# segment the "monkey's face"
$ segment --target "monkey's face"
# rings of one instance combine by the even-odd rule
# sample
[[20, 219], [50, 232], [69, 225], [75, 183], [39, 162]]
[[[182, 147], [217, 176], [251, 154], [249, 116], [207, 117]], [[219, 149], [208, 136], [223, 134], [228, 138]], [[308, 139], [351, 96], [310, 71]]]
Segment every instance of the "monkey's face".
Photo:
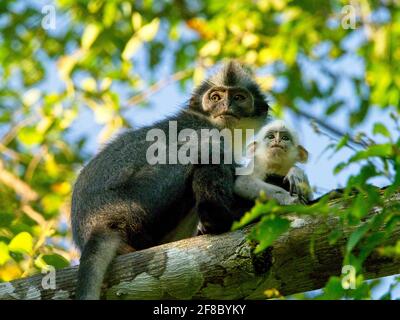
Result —
[[283, 129], [281, 130], [271, 130], [267, 131], [263, 139], [264, 145], [262, 152], [265, 152], [266, 156], [271, 159], [278, 161], [285, 161], [288, 165], [292, 166], [296, 162], [298, 153], [292, 136], [288, 130]]
[[298, 145], [288, 129], [284, 128], [270, 128], [262, 133], [256, 141], [250, 144], [248, 152], [254, 155], [257, 161], [257, 163], [262, 165], [266, 172], [272, 173], [284, 176], [288, 173], [289, 170], [297, 161], [306, 162], [307, 152], [302, 146]]
[[203, 95], [202, 104], [203, 112], [209, 115], [212, 120], [217, 126], [222, 127], [234, 128], [237, 127], [242, 119], [253, 115], [254, 111], [254, 100], [252, 95], [245, 87], [233, 87], [217, 86], [211, 88]]
[[263, 124], [268, 113], [269, 107], [259, 86], [249, 71], [235, 61], [229, 61], [218, 73], [204, 81], [202, 84], [195, 89], [189, 103], [189, 109], [205, 116], [219, 128], [238, 129], [253, 129], [258, 131]]

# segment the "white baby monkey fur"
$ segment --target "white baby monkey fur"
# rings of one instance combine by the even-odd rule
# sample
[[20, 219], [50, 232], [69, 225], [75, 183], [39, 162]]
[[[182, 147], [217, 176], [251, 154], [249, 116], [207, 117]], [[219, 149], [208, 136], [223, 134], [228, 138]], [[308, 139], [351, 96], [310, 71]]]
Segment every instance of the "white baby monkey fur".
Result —
[[[298, 196], [291, 196], [289, 192], [280, 187], [267, 183], [263, 181], [268, 174], [275, 174], [286, 177], [289, 171], [308, 185], [307, 178], [302, 170], [293, 165], [300, 160], [298, 147], [299, 143], [299, 139], [295, 132], [288, 127], [284, 121], [276, 120], [262, 127], [255, 138], [255, 142], [251, 143], [249, 149], [256, 149], [248, 153], [255, 153], [246, 167], [253, 168], [252, 173], [248, 175], [238, 176], [235, 183], [235, 192], [242, 197], [253, 200], [259, 197], [262, 190], [268, 199], [274, 198], [281, 204], [286, 204], [299, 203]], [[284, 154], [285, 159], [274, 153], [280, 151], [276, 150], [268, 150], [266, 144], [263, 140], [268, 131], [281, 131], [286, 129], [290, 133], [292, 140], [292, 147]]]

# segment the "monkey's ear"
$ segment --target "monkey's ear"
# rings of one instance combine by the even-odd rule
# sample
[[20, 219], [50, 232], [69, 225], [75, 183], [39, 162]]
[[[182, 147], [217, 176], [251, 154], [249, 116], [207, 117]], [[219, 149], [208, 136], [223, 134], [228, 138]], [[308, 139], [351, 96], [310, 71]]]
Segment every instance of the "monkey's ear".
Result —
[[252, 141], [249, 145], [248, 143], [247, 150], [247, 155], [253, 155], [255, 154], [256, 146], [257, 148], [257, 143], [256, 141]]
[[298, 161], [302, 163], [306, 163], [308, 160], [308, 152], [303, 146], [299, 145], [297, 146], [298, 150]]
[[117, 174], [112, 176], [107, 180], [105, 184], [105, 188], [111, 190], [116, 190], [126, 185], [130, 180], [131, 179], [134, 172], [132, 168], [122, 168]]

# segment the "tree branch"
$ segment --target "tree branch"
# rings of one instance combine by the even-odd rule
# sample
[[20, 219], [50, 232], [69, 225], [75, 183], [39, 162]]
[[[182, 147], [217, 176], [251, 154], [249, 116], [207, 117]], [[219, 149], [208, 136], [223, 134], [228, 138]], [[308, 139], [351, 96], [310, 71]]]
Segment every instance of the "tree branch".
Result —
[[[110, 268], [103, 286], [102, 298], [111, 299], [265, 299], [264, 290], [273, 288], [278, 290], [280, 294], [287, 295], [322, 288], [330, 276], [340, 275], [343, 258], [342, 251], [347, 238], [354, 228], [345, 229], [343, 238], [333, 245], [329, 244], [328, 236], [330, 232], [338, 223], [338, 217], [308, 217], [295, 219], [290, 231], [278, 238], [270, 248], [258, 255], [253, 254], [254, 245], [245, 239], [252, 227], [215, 236], [205, 235], [174, 242], [117, 257]], [[7, 283], [0, 283], [0, 299], [72, 299], [75, 291], [77, 267], [70, 267], [56, 272], [56, 289], [44, 289], [42, 285], [46, 275], [41, 274]], [[400, 273], [400, 260], [381, 256], [374, 252], [364, 263], [364, 275], [368, 279], [386, 276]], [[388, 238], [387, 244], [393, 244], [400, 239], [400, 226], [397, 226]], [[400, 200], [400, 193], [396, 193], [394, 200], [397, 204]], [[310, 249], [311, 238], [314, 242], [312, 253]]]

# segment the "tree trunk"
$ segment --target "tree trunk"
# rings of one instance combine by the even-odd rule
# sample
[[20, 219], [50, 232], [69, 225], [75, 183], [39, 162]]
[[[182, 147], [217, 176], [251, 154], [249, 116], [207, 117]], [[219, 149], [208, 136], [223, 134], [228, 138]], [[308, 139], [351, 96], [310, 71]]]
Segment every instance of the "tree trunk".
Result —
[[[326, 219], [306, 217], [295, 219], [290, 230], [274, 242], [273, 246], [257, 256], [253, 254], [254, 245], [245, 239], [251, 227], [215, 236], [205, 235], [166, 244], [117, 257], [111, 266], [103, 286], [102, 298], [109, 299], [265, 299], [264, 290], [273, 288], [278, 290], [280, 294], [287, 295], [322, 288], [330, 276], [341, 274], [343, 246], [352, 229], [344, 230], [345, 237], [333, 245], [329, 245], [328, 234], [337, 223], [337, 218], [331, 217]], [[55, 289], [48, 288], [50, 274], [41, 274], [7, 283], [0, 283], [0, 299], [73, 299], [75, 290], [77, 271], [77, 267], [71, 267], [56, 271]], [[376, 278], [400, 273], [400, 261], [372, 254], [365, 263], [364, 275], [368, 278]], [[399, 238], [400, 229], [398, 225], [389, 238], [388, 243], [395, 243]], [[313, 239], [313, 247], [311, 252], [309, 243]]]

